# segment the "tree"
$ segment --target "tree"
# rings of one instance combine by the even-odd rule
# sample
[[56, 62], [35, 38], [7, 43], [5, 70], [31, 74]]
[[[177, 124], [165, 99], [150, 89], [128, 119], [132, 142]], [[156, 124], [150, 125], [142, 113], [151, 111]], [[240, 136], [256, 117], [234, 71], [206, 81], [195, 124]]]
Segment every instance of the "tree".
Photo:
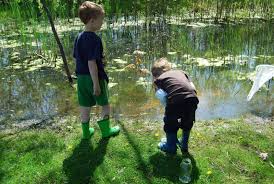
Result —
[[52, 19], [52, 17], [48, 8], [46, 5], [45, 0], [41, 0], [41, 2], [49, 20], [53, 33], [57, 43], [60, 50], [61, 55], [63, 60], [64, 66], [65, 71], [67, 75], [69, 83], [72, 84], [72, 79], [69, 69], [63, 46], [59, 38], [55, 28], [54, 23]]

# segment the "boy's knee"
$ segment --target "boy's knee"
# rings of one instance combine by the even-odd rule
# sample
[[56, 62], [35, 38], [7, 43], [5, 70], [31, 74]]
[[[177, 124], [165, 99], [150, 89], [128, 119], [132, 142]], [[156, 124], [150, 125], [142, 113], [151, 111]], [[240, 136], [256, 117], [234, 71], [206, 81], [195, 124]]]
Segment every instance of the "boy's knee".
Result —
[[104, 105], [102, 106], [103, 110], [110, 110], [110, 105], [108, 104], [106, 105]]
[[177, 124], [173, 122], [168, 122], [170, 123], [165, 123], [164, 126], [164, 131], [167, 133], [178, 133], [176, 132], [180, 129], [179, 128]]
[[166, 126], [165, 124], [164, 129], [165, 133], [174, 134], [172, 133], [177, 133], [179, 129], [180, 128], [178, 128], [174, 126]]
[[82, 122], [86, 122], [89, 121], [90, 117], [90, 107], [80, 107], [81, 116], [80, 114], [81, 120]]
[[110, 106], [108, 105], [104, 105], [106, 106], [102, 106], [102, 112], [105, 114], [109, 114], [110, 112]]
[[81, 120], [82, 122], [86, 122], [90, 120], [90, 118], [89, 114], [82, 114], [81, 116]]
[[164, 122], [164, 131], [167, 133], [173, 132], [177, 132], [179, 128], [179, 125], [177, 120], [176, 117], [168, 116], [164, 116], [163, 120]]

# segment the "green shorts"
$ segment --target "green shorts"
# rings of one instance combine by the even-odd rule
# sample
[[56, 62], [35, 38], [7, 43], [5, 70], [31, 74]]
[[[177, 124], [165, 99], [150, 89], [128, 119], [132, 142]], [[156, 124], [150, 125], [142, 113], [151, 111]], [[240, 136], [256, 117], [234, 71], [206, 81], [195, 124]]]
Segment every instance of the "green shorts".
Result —
[[80, 106], [89, 107], [96, 105], [96, 104], [102, 106], [107, 105], [109, 104], [108, 99], [109, 96], [108, 85], [106, 81], [107, 80], [99, 80], [99, 82], [101, 90], [101, 94], [98, 96], [93, 95], [93, 82], [90, 75], [78, 75], [77, 78], [77, 85], [78, 101]]

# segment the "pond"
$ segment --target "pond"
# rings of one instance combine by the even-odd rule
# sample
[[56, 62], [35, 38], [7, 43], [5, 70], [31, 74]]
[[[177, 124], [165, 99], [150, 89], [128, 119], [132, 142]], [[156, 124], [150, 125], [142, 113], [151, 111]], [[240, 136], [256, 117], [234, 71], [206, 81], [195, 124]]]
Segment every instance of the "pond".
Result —
[[[269, 23], [235, 24], [228, 25], [196, 22], [188, 23], [170, 20], [168, 21], [160, 19], [149, 23], [141, 22], [119, 22], [105, 26], [98, 34], [102, 37], [106, 58], [108, 62], [107, 69], [110, 79], [110, 100], [112, 108], [112, 115], [116, 118], [127, 118], [135, 120], [142, 119], [154, 121], [161, 120], [164, 109], [155, 98], [151, 83], [152, 79], [148, 73], [154, 60], [161, 57], [166, 57], [173, 63], [173, 67], [184, 70], [189, 74], [197, 88], [198, 96], [200, 101], [196, 117], [200, 120], [223, 118], [236, 118], [248, 114], [253, 114], [265, 117], [273, 117], [273, 81], [268, 82], [248, 103], [246, 98], [251, 87], [254, 76], [255, 67], [260, 64], [274, 64], [274, 46], [273, 24]], [[70, 87], [64, 74], [59, 57], [56, 59], [57, 49], [49, 27], [43, 29], [43, 25], [39, 25], [35, 32], [26, 31], [23, 37], [16, 31], [6, 28], [1, 28], [0, 41], [0, 126], [10, 121], [17, 122], [33, 121], [59, 115], [78, 115], [78, 109], [76, 93], [75, 89]], [[68, 24], [57, 23], [57, 31], [59, 32], [67, 54], [71, 71], [74, 72], [74, 61], [72, 57], [72, 50], [74, 38], [81, 29], [81, 25], [78, 21]], [[93, 117], [99, 116], [99, 108], [93, 108]], [[29, 30], [27, 25], [24, 30]], [[52, 61], [48, 62], [49, 57]]]

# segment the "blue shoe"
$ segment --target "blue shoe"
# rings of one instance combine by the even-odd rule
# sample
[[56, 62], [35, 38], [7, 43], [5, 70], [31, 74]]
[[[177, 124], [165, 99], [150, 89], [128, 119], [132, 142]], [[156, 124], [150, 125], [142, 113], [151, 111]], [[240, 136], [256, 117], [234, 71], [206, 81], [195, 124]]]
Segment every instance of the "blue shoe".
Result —
[[[181, 139], [178, 140], [177, 138], [176, 145], [177, 146], [178, 146], [183, 154], [188, 154], [189, 153], [188, 150], [188, 143], [183, 144], [183, 140]], [[165, 138], [161, 138], [161, 140], [159, 144], [158, 143], [158, 148], [160, 143], [166, 144], [167, 142], [167, 138], [163, 137]]]
[[[176, 144], [180, 149], [182, 153], [189, 153], [187, 148], [183, 148], [182, 144], [182, 140], [180, 139], [181, 140], [177, 140]], [[160, 144], [161, 143], [165, 144], [167, 141], [168, 140], [164, 137], [165, 138], [161, 138], [161, 140], [159, 144], [158, 143], [158, 148]]]
[[172, 148], [169, 148], [167, 144], [168, 143], [159, 142], [158, 144], [158, 148], [162, 151], [169, 154], [176, 154], [177, 148], [176, 150], [177, 147], [174, 148], [176, 149]]
[[[166, 137], [162, 137], [164, 138], [161, 138], [160, 142], [165, 143], [167, 142], [167, 138]], [[176, 143], [179, 147], [180, 145], [181, 144], [179, 140], [177, 139]]]
[[164, 139], [166, 138], [161, 139], [161, 141], [158, 145], [158, 147], [161, 151], [172, 154], [176, 154], [177, 146], [176, 147], [176, 142], [178, 142], [177, 136], [177, 132], [175, 133], [166, 133], [166, 137], [168, 138]]

